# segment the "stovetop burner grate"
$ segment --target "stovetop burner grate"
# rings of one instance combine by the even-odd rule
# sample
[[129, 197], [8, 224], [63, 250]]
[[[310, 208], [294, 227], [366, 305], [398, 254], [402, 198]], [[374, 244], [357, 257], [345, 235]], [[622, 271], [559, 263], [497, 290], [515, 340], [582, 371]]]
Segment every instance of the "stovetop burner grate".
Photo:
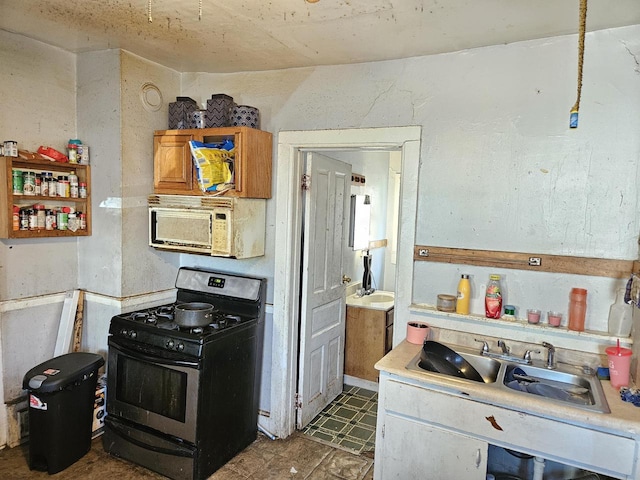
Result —
[[201, 336], [242, 323], [245, 319], [238, 315], [215, 311], [211, 323], [202, 327], [182, 327], [174, 322], [174, 307], [183, 302], [177, 302], [173, 304], [154, 307], [121, 315], [119, 316], [125, 320], [135, 323], [166, 330], [174, 330], [189, 334], [196, 336]]

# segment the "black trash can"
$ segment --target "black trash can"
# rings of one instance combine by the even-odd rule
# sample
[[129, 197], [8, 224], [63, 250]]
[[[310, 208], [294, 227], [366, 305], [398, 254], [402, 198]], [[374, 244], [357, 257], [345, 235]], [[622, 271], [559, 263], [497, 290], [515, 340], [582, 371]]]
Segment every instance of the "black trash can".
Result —
[[23, 387], [29, 391], [29, 467], [33, 470], [47, 471], [52, 474], [62, 471], [86, 454], [91, 449], [92, 422], [98, 369], [106, 362], [99, 354], [75, 352], [53, 358], [31, 369], [24, 377]]

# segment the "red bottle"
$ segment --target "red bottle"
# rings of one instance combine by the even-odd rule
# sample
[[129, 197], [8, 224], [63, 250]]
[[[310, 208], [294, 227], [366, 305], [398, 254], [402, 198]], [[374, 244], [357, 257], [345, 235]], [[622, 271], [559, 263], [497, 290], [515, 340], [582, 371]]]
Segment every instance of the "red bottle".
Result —
[[489, 318], [497, 319], [501, 318], [502, 310], [502, 298], [500, 282], [500, 275], [492, 274], [486, 288], [485, 301], [485, 309], [486, 317]]

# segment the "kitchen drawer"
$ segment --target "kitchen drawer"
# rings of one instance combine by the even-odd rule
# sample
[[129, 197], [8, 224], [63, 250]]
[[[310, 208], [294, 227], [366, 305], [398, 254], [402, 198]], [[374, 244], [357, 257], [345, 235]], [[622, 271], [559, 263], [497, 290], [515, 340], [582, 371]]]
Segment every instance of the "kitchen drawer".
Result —
[[423, 420], [434, 425], [481, 439], [493, 444], [563, 463], [569, 463], [580, 468], [623, 476], [630, 475], [633, 471], [636, 447], [633, 439], [618, 436], [528, 414], [466, 399], [442, 392], [438, 392], [395, 381], [389, 380], [384, 391], [383, 403], [385, 410]]

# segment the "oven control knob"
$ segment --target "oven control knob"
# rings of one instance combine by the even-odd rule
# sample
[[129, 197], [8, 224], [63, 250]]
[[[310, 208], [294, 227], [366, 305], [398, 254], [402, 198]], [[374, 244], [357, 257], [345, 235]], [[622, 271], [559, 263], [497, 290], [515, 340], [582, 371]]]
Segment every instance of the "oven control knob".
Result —
[[166, 342], [166, 346], [168, 349], [172, 349], [174, 346], [174, 341], [171, 339], [170, 339]]
[[176, 350], [179, 351], [183, 351], [185, 349], [185, 345], [182, 343], [178, 343], [177, 347], [176, 345]]
[[120, 334], [123, 336], [128, 336], [128, 331], [124, 328], [120, 330]]
[[135, 339], [137, 336], [137, 332], [135, 330], [131, 330], [128, 335], [130, 337], [128, 338]]

